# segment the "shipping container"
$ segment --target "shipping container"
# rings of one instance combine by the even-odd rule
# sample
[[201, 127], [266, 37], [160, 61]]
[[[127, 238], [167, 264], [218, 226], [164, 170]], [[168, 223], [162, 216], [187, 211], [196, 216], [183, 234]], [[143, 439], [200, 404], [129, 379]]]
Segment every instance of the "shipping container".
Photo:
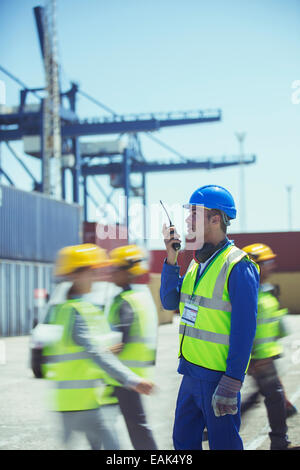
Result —
[[300, 231], [291, 231], [289, 232], [274, 232], [252, 233], [237, 233], [228, 235], [230, 239], [234, 240], [235, 245], [241, 248], [250, 244], [257, 243], [262, 243], [270, 246], [276, 255], [276, 272], [295, 272], [300, 271], [300, 252], [299, 248], [300, 240]]
[[43, 262], [54, 262], [57, 251], [64, 246], [69, 245], [77, 244], [82, 242], [82, 211], [79, 205], [56, 200], [41, 193], [33, 192], [28, 192], [7, 186], [0, 185], [0, 258], [26, 261]]
[[[300, 244], [300, 231], [293, 231], [291, 232], [276, 232], [250, 233], [242, 233], [228, 234], [228, 238], [234, 241], [235, 245], [241, 248], [247, 245], [255, 243], [262, 243], [271, 247], [276, 254], [276, 272], [300, 272], [300, 252], [299, 248]], [[151, 260], [151, 272], [157, 273], [161, 273], [161, 272], [166, 255], [166, 251], [164, 250], [153, 250]], [[184, 275], [193, 257], [193, 251], [184, 249], [179, 252], [178, 263], [181, 267], [181, 275]]]
[[40, 319], [43, 315], [46, 307], [47, 297], [41, 298], [37, 296], [37, 290], [42, 290], [50, 296], [54, 288], [52, 273], [53, 265], [44, 263], [35, 263], [6, 260], [0, 259], [0, 337], [26, 335], [30, 333], [33, 327]]
[[[300, 231], [292, 231], [290, 232], [275, 232], [253, 233], [243, 233], [229, 234], [228, 238], [234, 241], [235, 245], [241, 248], [247, 245], [255, 243], [262, 243], [270, 246], [276, 254], [275, 263], [275, 270], [267, 281], [278, 286], [280, 294], [279, 299], [281, 306], [288, 308], [290, 314], [300, 314], [300, 252], [299, 248], [300, 240]], [[156, 273], [160, 275], [166, 255], [166, 250], [155, 250], [151, 252], [151, 261], [150, 265], [151, 273]], [[193, 257], [193, 251], [184, 249], [179, 253], [177, 262], [180, 267], [180, 273], [183, 277]]]
[[[129, 244], [127, 227], [121, 224], [107, 225], [99, 224], [95, 222], [86, 222], [86, 220], [83, 224], [83, 237], [84, 243], [93, 243], [99, 246], [109, 252], [115, 248]], [[135, 279], [137, 284], [146, 284], [150, 282], [150, 277], [148, 273], [144, 274]], [[149, 260], [151, 263], [151, 257], [149, 252]]]
[[123, 246], [128, 244], [128, 234], [127, 227], [121, 224], [107, 225], [99, 224], [95, 222], [83, 222], [83, 237], [84, 243], [93, 243], [98, 245], [105, 249], [105, 250], [110, 251], [116, 247]]

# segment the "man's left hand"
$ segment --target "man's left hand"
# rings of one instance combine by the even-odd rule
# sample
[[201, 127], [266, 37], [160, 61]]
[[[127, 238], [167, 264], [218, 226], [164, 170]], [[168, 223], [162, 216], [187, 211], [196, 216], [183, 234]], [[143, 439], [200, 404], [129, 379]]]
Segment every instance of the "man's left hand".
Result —
[[238, 399], [237, 397], [242, 385], [241, 381], [232, 378], [225, 375], [223, 375], [213, 395], [212, 400], [212, 406], [216, 417], [226, 416], [224, 415], [229, 414], [237, 414], [238, 410]]

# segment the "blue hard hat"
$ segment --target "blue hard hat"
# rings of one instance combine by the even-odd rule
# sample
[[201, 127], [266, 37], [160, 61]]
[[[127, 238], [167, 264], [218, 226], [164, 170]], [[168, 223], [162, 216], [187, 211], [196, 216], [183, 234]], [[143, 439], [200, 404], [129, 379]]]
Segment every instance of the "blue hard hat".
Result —
[[233, 197], [232, 196], [229, 191], [222, 187], [217, 185], [208, 185], [198, 188], [191, 196], [189, 202], [190, 203], [183, 206], [188, 209], [192, 205], [202, 205], [207, 208], [212, 209], [217, 209], [223, 212], [231, 219], [236, 219], [236, 209]]

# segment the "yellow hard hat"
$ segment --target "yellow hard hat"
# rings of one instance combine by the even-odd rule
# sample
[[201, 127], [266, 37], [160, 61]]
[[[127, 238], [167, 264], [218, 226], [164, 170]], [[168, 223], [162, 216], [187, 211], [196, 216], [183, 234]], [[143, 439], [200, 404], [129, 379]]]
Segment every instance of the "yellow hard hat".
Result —
[[259, 263], [260, 262], [269, 260], [273, 259], [277, 256], [272, 250], [270, 247], [264, 244], [260, 243], [256, 243], [244, 247], [244, 248], [241, 249], [246, 252], [254, 261]]
[[109, 256], [113, 266], [126, 270], [135, 276], [138, 276], [149, 272], [149, 268], [147, 260], [146, 254], [141, 248], [136, 245], [127, 245], [125, 246], [121, 246], [114, 249], [109, 253]]
[[58, 254], [55, 266], [55, 276], [64, 276], [70, 274], [80, 268], [87, 267], [94, 268], [98, 268], [110, 265], [112, 263], [108, 258], [105, 250], [96, 245], [87, 243], [83, 244], [65, 247], [58, 252]]

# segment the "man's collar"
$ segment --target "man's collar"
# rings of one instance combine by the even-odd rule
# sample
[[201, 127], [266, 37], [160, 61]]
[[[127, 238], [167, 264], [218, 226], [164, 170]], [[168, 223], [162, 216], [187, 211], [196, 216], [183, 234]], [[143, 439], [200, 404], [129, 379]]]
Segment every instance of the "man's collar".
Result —
[[203, 263], [206, 261], [214, 254], [229, 243], [230, 243], [230, 240], [226, 236], [223, 240], [216, 245], [214, 245], [211, 243], [204, 243], [204, 244], [201, 249], [197, 250], [194, 251], [193, 256], [195, 261], [199, 264], [199, 263]]

